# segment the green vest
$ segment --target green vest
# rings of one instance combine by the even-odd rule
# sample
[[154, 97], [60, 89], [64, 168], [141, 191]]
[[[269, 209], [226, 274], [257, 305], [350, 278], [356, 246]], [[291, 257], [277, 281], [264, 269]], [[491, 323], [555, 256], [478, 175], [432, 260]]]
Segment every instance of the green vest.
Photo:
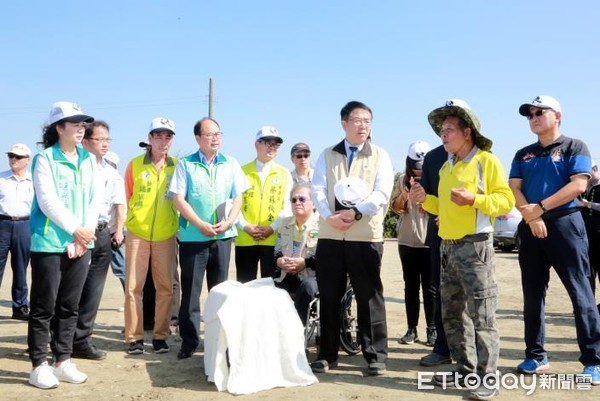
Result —
[[[225, 203], [231, 199], [236, 173], [239, 167], [237, 162], [233, 163], [223, 153], [218, 153], [217, 161], [211, 168], [200, 161], [198, 151], [180, 160], [187, 173], [187, 192], [185, 196], [186, 201], [191, 205], [195, 212], [202, 220], [215, 225], [222, 219], [227, 217]], [[232, 238], [238, 234], [235, 225], [216, 236], [208, 237], [181, 215], [179, 221], [179, 238], [181, 242], [203, 242], [216, 239]]]
[[164, 241], [174, 236], [178, 229], [178, 214], [171, 200], [168, 196], [168, 189], [174, 173], [177, 161], [174, 157], [168, 156], [164, 166], [160, 172], [157, 171], [150, 157], [150, 152], [146, 153], [135, 158], [131, 162], [131, 169], [133, 185], [131, 198], [129, 200], [126, 227], [128, 231], [147, 241]]
[[[33, 172], [40, 157], [46, 159], [51, 170], [56, 194], [60, 202], [72, 213], [80, 219], [82, 225], [88, 226], [97, 224], [97, 215], [94, 222], [86, 221], [88, 217], [88, 209], [95, 196], [95, 186], [96, 162], [94, 157], [81, 147], [77, 147], [78, 159], [77, 165], [74, 164], [63, 155], [58, 144], [44, 150], [34, 157], [32, 165]], [[74, 240], [74, 236], [68, 233], [48, 218], [39, 207], [37, 196], [34, 196], [30, 220], [31, 236], [31, 251], [37, 252], [64, 253], [68, 244]], [[94, 242], [88, 244], [88, 248], [93, 248]]]
[[[263, 187], [260, 176], [256, 170], [255, 160], [241, 167], [250, 184], [250, 189], [244, 192], [241, 212], [248, 223], [267, 226], [274, 222], [283, 208], [284, 201], [289, 194], [285, 193], [288, 183], [288, 179], [289, 173], [283, 166], [273, 163]], [[236, 246], [246, 246], [263, 245], [274, 246], [277, 238], [275, 233], [263, 240], [259, 241], [255, 241], [249, 234], [242, 230], [240, 230], [235, 242]]]

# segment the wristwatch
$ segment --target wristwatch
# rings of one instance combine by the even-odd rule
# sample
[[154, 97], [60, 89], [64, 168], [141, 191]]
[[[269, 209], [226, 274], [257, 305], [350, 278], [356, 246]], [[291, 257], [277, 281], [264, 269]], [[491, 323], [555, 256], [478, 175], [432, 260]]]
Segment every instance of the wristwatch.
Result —
[[539, 201], [538, 204], [542, 210], [543, 214], [548, 212], [548, 211], [545, 207], [542, 201]]
[[363, 215], [356, 207], [353, 207], [352, 209], [355, 213], [355, 220], [357, 221], [362, 219]]

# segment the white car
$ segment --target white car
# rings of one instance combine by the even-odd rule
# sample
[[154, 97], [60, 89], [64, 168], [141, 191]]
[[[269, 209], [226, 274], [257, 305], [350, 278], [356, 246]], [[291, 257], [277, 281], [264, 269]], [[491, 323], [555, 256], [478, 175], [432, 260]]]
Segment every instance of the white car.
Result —
[[515, 249], [519, 249], [519, 237], [517, 228], [522, 219], [521, 213], [514, 207], [510, 212], [495, 219], [494, 226], [494, 234], [493, 241], [495, 247], [504, 252], [510, 252]]

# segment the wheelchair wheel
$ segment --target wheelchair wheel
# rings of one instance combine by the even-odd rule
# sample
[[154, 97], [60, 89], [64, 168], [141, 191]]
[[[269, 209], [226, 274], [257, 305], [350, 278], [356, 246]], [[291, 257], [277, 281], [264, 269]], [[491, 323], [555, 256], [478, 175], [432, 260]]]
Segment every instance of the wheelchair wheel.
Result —
[[342, 299], [341, 304], [340, 318], [341, 322], [340, 327], [340, 344], [342, 349], [349, 355], [354, 355], [361, 351], [357, 319], [357, 307], [353, 289], [352, 287], [348, 287]]
[[317, 296], [309, 305], [309, 308], [307, 316], [306, 324], [304, 330], [305, 345], [305, 349], [308, 349], [308, 344], [312, 337], [315, 336], [315, 340], [318, 344], [319, 331], [318, 333], [320, 323], [319, 318], [319, 300]]

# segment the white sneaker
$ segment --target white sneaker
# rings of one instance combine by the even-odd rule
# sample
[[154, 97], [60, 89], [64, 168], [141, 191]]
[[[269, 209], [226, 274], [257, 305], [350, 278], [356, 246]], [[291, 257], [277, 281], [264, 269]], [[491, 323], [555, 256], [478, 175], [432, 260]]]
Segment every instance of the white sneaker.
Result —
[[33, 369], [30, 373], [29, 384], [38, 388], [43, 389], [50, 389], [58, 387], [59, 381], [53, 372], [54, 369], [47, 362], [43, 362], [42, 364]]
[[60, 366], [54, 366], [54, 374], [59, 381], [62, 381], [76, 384], [83, 383], [88, 380], [88, 376], [77, 369], [76, 365], [71, 362], [69, 358], [60, 364]]

